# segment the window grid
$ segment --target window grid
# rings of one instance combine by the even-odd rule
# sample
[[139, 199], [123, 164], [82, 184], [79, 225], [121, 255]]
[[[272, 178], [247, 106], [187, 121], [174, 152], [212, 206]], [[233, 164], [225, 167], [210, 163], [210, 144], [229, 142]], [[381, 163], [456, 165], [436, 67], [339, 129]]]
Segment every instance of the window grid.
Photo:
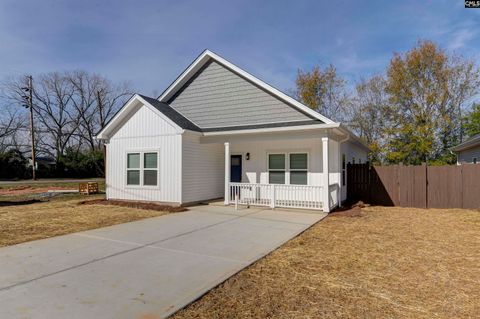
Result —
[[[134, 151], [130, 152], [127, 152], [127, 168], [126, 185], [129, 186], [154, 187], [158, 186], [159, 169], [158, 164], [158, 151]], [[131, 163], [131, 156], [135, 156], [133, 155], [137, 155], [138, 159], [138, 167], [132, 167], [132, 165], [137, 163]], [[133, 176], [131, 172], [138, 172], [137, 177]], [[136, 178], [132, 181], [128, 178], [133, 178], [131, 177]]]
[[[297, 185], [308, 185], [308, 154], [306, 153], [289, 153], [289, 171], [292, 172], [304, 172], [305, 174], [305, 183], [302, 182], [298, 183], [297, 182], [293, 183], [292, 182], [292, 175], [290, 172], [290, 184]], [[292, 155], [305, 155], [306, 159], [305, 168], [292, 168], [292, 163], [293, 163], [292, 159]]]
[[[268, 165], [267, 169], [269, 174], [268, 179], [270, 184], [275, 184], [298, 185], [308, 185], [309, 156], [308, 152], [286, 152], [282, 153], [267, 153], [267, 165]], [[306, 168], [291, 168], [291, 155], [306, 155]], [[271, 168], [270, 157], [276, 155], [283, 155], [284, 159], [284, 164], [283, 169], [277, 168]], [[305, 183], [292, 183], [291, 173], [293, 172], [305, 172], [306, 174]], [[278, 183], [272, 182], [271, 173], [272, 172], [276, 173], [281, 172], [285, 173], [284, 174], [283, 183]]]

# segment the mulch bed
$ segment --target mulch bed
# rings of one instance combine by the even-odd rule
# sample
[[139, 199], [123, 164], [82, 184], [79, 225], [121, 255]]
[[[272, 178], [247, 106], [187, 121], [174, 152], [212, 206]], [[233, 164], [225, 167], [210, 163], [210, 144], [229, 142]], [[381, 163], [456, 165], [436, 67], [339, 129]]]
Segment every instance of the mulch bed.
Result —
[[164, 205], [153, 203], [141, 202], [137, 202], [117, 200], [97, 199], [92, 200], [79, 201], [78, 205], [112, 205], [131, 208], [159, 211], [164, 211], [172, 213], [178, 212], [182, 212], [188, 210], [184, 207]]
[[360, 202], [346, 204], [343, 206], [339, 208], [337, 208], [328, 215], [328, 217], [361, 217], [365, 215], [363, 214], [362, 213], [362, 208], [368, 207], [370, 205], [366, 204], [365, 205], [362, 201], [358, 201]]

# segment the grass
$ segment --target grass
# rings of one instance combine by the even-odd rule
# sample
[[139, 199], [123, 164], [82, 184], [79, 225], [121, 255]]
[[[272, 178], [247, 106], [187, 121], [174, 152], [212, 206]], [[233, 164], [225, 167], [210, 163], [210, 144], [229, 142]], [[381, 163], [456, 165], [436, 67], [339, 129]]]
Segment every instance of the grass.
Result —
[[133, 221], [145, 218], [160, 216], [168, 213], [167, 211], [149, 210], [113, 205], [105, 205], [100, 203], [87, 205], [78, 205], [84, 199], [102, 199], [105, 195], [95, 195], [87, 197], [77, 194], [69, 194], [43, 201], [38, 199], [21, 197], [10, 198], [7, 202], [3, 197], [0, 201], [0, 247], [38, 239], [46, 238], [80, 231]]
[[368, 207], [358, 211], [334, 213], [299, 236], [264, 258], [231, 278], [186, 308], [174, 315], [173, 319], [200, 318], [466, 318], [479, 317], [480, 308], [480, 212], [471, 210], [453, 210]]

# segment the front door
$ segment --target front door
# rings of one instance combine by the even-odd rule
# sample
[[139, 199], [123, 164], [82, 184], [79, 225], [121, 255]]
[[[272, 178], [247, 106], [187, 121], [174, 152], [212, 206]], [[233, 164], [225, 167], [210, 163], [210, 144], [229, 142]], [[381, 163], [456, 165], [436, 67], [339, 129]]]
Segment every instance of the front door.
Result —
[[242, 178], [242, 155], [231, 155], [231, 161], [230, 178], [230, 182], [233, 182], [240, 183]]

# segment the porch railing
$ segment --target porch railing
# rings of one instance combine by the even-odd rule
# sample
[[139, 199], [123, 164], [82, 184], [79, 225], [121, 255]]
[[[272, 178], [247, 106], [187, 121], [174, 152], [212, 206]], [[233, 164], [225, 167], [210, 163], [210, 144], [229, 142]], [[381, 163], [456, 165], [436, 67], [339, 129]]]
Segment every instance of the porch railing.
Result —
[[337, 184], [331, 184], [329, 187], [329, 195], [330, 209], [332, 209], [338, 206], [339, 192], [339, 185]]
[[273, 208], [278, 207], [312, 209], [322, 209], [322, 186], [298, 185], [268, 184], [242, 183], [229, 183], [229, 204], [249, 205], [266, 206]]

